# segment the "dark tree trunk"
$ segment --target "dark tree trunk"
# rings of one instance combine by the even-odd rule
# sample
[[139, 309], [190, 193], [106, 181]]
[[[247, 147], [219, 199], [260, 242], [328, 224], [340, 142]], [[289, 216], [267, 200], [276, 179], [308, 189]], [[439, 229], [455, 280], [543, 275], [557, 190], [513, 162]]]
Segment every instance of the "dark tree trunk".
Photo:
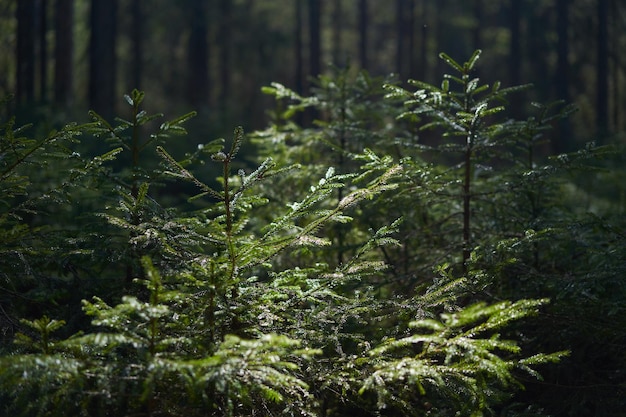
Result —
[[420, 33], [420, 41], [419, 54], [418, 67], [416, 73], [416, 78], [422, 81], [427, 81], [428, 73], [428, 37], [430, 29], [428, 24], [429, 20], [428, 11], [428, 6], [426, 0], [421, 0], [420, 16], [420, 20], [419, 20], [421, 28]]
[[414, 23], [414, 0], [396, 0], [396, 43], [396, 70], [402, 82], [410, 77], [413, 71], [414, 49], [413, 35]]
[[[472, 37], [473, 49], [475, 50], [483, 48], [482, 37], [482, 31], [484, 16], [483, 4], [482, 0], [474, 0], [473, 7], [474, 17], [475, 21], [475, 25], [472, 32]], [[520, 0], [513, 0], [512, 3], [520, 3]]]
[[[557, 0], [557, 32], [558, 36], [557, 53], [557, 66], [554, 81], [558, 98], [568, 103], [570, 102], [569, 87], [569, 24], [569, 0]], [[567, 120], [561, 120], [559, 127], [559, 134], [553, 142], [553, 151], [556, 153], [561, 153], [569, 150], [570, 146], [568, 142], [571, 140], [571, 131], [570, 126]]]
[[209, 75], [208, 62], [209, 58], [208, 27], [208, 13], [207, 2], [201, 0], [198, 0], [184, 4], [188, 7], [190, 13], [189, 17], [190, 31], [187, 54], [188, 60], [188, 66], [187, 91], [189, 103], [197, 109], [208, 106], [209, 88]]
[[220, 52], [220, 88], [219, 101], [222, 106], [227, 102], [231, 82], [230, 79], [231, 70], [230, 66], [231, 34], [232, 17], [231, 6], [231, 0], [221, 0], [219, 4], [220, 19], [219, 36], [218, 36]]
[[38, 37], [38, 56], [39, 72], [38, 76], [39, 82], [39, 100], [42, 102], [46, 102], [48, 98], [48, 49], [47, 40], [48, 20], [47, 0], [38, 0], [36, 6], [36, 16], [38, 23], [37, 33]]
[[295, 22], [296, 22], [294, 30], [295, 44], [295, 91], [300, 94], [304, 94], [303, 70], [304, 72], [303, 53], [303, 38], [302, 34], [303, 30], [302, 11], [302, 0], [295, 0]]
[[57, 0], [55, 6], [55, 38], [54, 61], [54, 101], [63, 107], [69, 107], [73, 99], [73, 32], [74, 0]]
[[131, 70], [132, 74], [132, 88], [141, 90], [142, 86], [143, 60], [143, 28], [144, 16], [142, 4], [142, 0], [133, 0], [131, 3], [131, 14], [132, 24], [131, 33], [132, 51], [133, 57]]
[[406, 25], [407, 23], [408, 43], [408, 71], [407, 76], [410, 78], [416, 78], [417, 74], [417, 66], [415, 50], [415, 0], [408, 0], [407, 20]]
[[406, 77], [406, 71], [405, 67], [406, 65], [406, 34], [407, 28], [405, 15], [406, 13], [406, 0], [396, 0], [396, 71], [399, 76], [401, 81], [404, 81]]
[[543, 9], [536, 10], [530, 7], [527, 24], [528, 41], [526, 43], [527, 48], [524, 55], [534, 58], [527, 60], [531, 70], [529, 76], [536, 86], [535, 90], [538, 94], [538, 100], [543, 101], [547, 101], [553, 99], [552, 90], [553, 79], [545, 75], [550, 74], [550, 68], [548, 64], [546, 54], [537, 53], [537, 51], [546, 51], [550, 50], [550, 46], [547, 41], [545, 34], [545, 30], [550, 20], [546, 13]]
[[117, 13], [117, 0], [92, 0], [90, 14], [91, 33], [89, 55], [90, 59], [89, 70], [89, 99], [91, 108], [105, 118], [109, 119], [113, 118], [116, 98], [116, 72], [117, 62], [116, 51]]
[[[309, 22], [309, 77], [318, 77], [321, 73], [321, 16], [322, 0], [308, 0]], [[303, 117], [303, 123], [308, 124], [319, 117], [318, 111], [310, 107]], [[310, 91], [311, 85], [309, 82], [308, 88]]]
[[315, 77], [321, 74], [321, 0], [309, 0], [308, 4], [309, 6], [309, 66], [310, 76]]
[[358, 50], [359, 56], [359, 60], [361, 68], [367, 70], [369, 66], [368, 59], [368, 26], [369, 22], [368, 9], [368, 4], [367, 0], [359, 0], [358, 7], [358, 19], [359, 41]]
[[[521, 35], [521, 1], [511, 1], [510, 18], [510, 55], [509, 59], [510, 69], [510, 80], [513, 87], [521, 84], [521, 68], [522, 64]], [[514, 99], [511, 104], [511, 111], [513, 116], [519, 116], [521, 112], [520, 100]]]
[[342, 25], [342, 4], [341, 0], [334, 0], [333, 6], [332, 17], [332, 59], [332, 63], [338, 66], [343, 66], [344, 64], [342, 61], [341, 51], [342, 35], [341, 37]]
[[[611, 90], [613, 94], [612, 124], [614, 131], [623, 131], [623, 116], [622, 90], [622, 73], [620, 70], [622, 67], [621, 54], [616, 52], [620, 50], [620, 41], [619, 36], [610, 36], [611, 51], [610, 55], [612, 58], [612, 75], [613, 87]], [[619, 11], [617, 1], [613, 0], [610, 5], [610, 27], [615, 28], [619, 23]]]
[[18, 104], [24, 104], [32, 102], [34, 98], [35, 58], [35, 0], [18, 0], [16, 12], [17, 26], [16, 70], [16, 99]]
[[598, 138], [601, 142], [604, 136], [608, 134], [609, 130], [609, 61], [608, 45], [609, 41], [608, 28], [608, 14], [609, 8], [608, 0], [598, 0], [597, 7], [598, 28], [597, 35], [597, 62], [596, 67], [597, 89], [597, 102], [596, 106], [597, 116], [597, 128]]

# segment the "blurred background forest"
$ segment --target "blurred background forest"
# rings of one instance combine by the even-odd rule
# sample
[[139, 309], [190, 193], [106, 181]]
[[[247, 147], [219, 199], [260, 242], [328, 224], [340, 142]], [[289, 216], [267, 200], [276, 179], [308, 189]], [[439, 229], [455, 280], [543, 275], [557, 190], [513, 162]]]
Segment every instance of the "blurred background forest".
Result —
[[[564, 100], [579, 107], [577, 115], [560, 124], [552, 139], [550, 152], [572, 151], [591, 139], [602, 143], [624, 130], [626, 101], [626, 59], [620, 53], [626, 46], [626, 4], [617, 0], [529, 0], [521, 1], [453, 0], [443, 2], [428, 0], [365, 1], [281, 0], [148, 1], [134, 0], [0, 0], [0, 94], [15, 93], [18, 114], [31, 121], [34, 114], [51, 121], [85, 116], [87, 106], [108, 118], [122, 105], [122, 95], [136, 88], [145, 91], [153, 108], [171, 115], [198, 109], [203, 136], [225, 135], [238, 123], [248, 130], [265, 126], [267, 109], [273, 102], [261, 94], [260, 88], [275, 80], [301, 93], [307, 93], [311, 77], [328, 71], [330, 63], [342, 67], [367, 69], [372, 75], [397, 74], [398, 80], [416, 79], [434, 83], [445, 68], [436, 55], [442, 51], [462, 62], [478, 47], [484, 51], [478, 75], [487, 81], [500, 80], [507, 86], [531, 83], [536, 87], [519, 97], [519, 102]], [[512, 103], [513, 109], [522, 113], [521, 104]]]

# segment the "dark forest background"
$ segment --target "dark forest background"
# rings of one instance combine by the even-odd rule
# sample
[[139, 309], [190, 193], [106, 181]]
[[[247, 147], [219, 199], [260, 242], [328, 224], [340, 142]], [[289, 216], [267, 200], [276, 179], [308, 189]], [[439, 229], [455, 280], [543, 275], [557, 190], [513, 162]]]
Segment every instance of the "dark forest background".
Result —
[[433, 83], [445, 68], [437, 56], [442, 50], [461, 62], [477, 48], [485, 52], [478, 74], [487, 80], [500, 79], [504, 85], [535, 84], [530, 93], [518, 97], [520, 103], [562, 100], [577, 105], [579, 113], [561, 124], [552, 139], [551, 152], [571, 151], [592, 138], [599, 141], [624, 130], [626, 98], [625, 60], [620, 53], [626, 45], [626, 7], [618, 0], [533, 0], [519, 1], [451, 0], [446, 2], [409, 0], [381, 1], [259, 0], [168, 1], [0, 0], [0, 73], [0, 94], [15, 93], [20, 113], [50, 115], [69, 112], [81, 117], [86, 106], [109, 118], [123, 104], [121, 96], [135, 88], [145, 91], [153, 107], [170, 114], [191, 109], [200, 111], [198, 121], [207, 135], [224, 134], [236, 123], [248, 129], [263, 127], [270, 100], [261, 95], [260, 88], [275, 80], [301, 93], [308, 91], [311, 77], [328, 71], [330, 65], [365, 69], [374, 75], [398, 74], [399, 80], [416, 79]]

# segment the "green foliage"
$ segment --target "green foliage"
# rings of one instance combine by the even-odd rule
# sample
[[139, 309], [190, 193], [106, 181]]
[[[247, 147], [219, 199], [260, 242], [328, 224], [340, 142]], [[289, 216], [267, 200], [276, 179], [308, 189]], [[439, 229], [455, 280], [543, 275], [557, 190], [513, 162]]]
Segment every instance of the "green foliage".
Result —
[[[568, 107], [536, 105], [537, 113], [525, 120], [508, 119], [506, 97], [520, 89], [485, 85], [472, 75], [479, 60], [479, 51], [463, 64], [441, 55], [452, 71], [438, 86], [412, 80], [407, 87], [346, 70], [320, 78], [312, 96], [306, 98], [276, 83], [264, 90], [279, 100], [271, 127], [249, 135], [259, 153], [259, 164], [250, 168], [240, 153], [247, 145], [243, 129], [235, 128], [231, 141], [216, 139], [179, 158], [166, 140], [186, 134], [184, 126], [193, 113], [156, 125], [161, 116], [144, 113], [142, 91], [125, 96], [131, 116], [112, 123], [91, 112], [93, 123], [65, 127], [36, 140], [9, 120], [3, 124], [0, 140], [0, 326], [0, 411], [3, 415], [152, 416], [347, 415], [539, 415], [552, 406], [530, 382], [563, 370], [558, 360], [597, 382], [599, 377], [585, 359], [622, 366], [624, 289], [619, 277], [624, 273], [623, 222], [618, 216], [589, 214], [569, 204], [572, 198], [591, 192], [575, 182], [579, 173], [603, 175], [601, 157], [612, 158], [615, 150], [590, 146], [578, 152], [544, 160], [537, 153], [550, 124], [571, 113]], [[87, 157], [80, 136], [103, 142], [106, 148]], [[319, 115], [310, 127], [299, 125], [300, 115]], [[619, 405], [618, 396], [595, 393], [613, 406]], [[610, 317], [616, 324], [599, 331], [600, 318]], [[623, 389], [623, 380], [616, 371], [609, 382]], [[600, 349], [590, 349], [595, 339], [607, 344]], [[570, 405], [591, 409], [584, 399]]]

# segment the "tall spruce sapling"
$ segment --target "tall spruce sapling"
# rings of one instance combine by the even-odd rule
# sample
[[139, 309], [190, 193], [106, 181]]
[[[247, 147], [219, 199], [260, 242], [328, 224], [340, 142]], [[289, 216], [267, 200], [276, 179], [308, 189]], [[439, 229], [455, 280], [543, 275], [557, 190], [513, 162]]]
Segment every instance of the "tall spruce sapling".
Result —
[[499, 140], [504, 132], [503, 121], [498, 122], [493, 118], [503, 111], [502, 101], [505, 95], [515, 89], [500, 89], [499, 83], [495, 83], [493, 87], [480, 83], [478, 78], [474, 78], [472, 74], [481, 52], [477, 50], [466, 63], [459, 64], [443, 52], [440, 56], [457, 74], [447, 74], [439, 87], [424, 82], [411, 80], [410, 83], [418, 89], [412, 92], [396, 86], [389, 86], [389, 97], [395, 98], [404, 97], [407, 110], [401, 117], [408, 118], [418, 123], [420, 131], [435, 130], [446, 140], [431, 146], [423, 145], [422, 149], [437, 152], [448, 158], [452, 165], [449, 171], [435, 176], [434, 181], [425, 183], [424, 187], [430, 187], [432, 196], [448, 198], [451, 207], [458, 207], [458, 212], [449, 213], [451, 221], [460, 216], [458, 247], [461, 255], [459, 258], [460, 272], [466, 275], [471, 252], [475, 243], [475, 231], [472, 223], [473, 201], [477, 194], [473, 181], [481, 169], [488, 173], [489, 167], [478, 165], [489, 162], [494, 156], [493, 149], [500, 145]]
[[145, 94], [135, 89], [130, 94], [123, 96], [130, 109], [129, 120], [117, 117], [113, 125], [93, 111], [89, 113], [93, 120], [88, 132], [98, 138], [103, 139], [119, 153], [118, 158], [124, 168], [116, 172], [110, 172], [107, 176], [109, 183], [105, 185], [112, 189], [117, 202], [111, 201], [102, 216], [112, 226], [123, 233], [109, 250], [118, 252], [109, 254], [109, 258], [117, 257], [120, 262], [125, 264], [126, 276], [123, 285], [126, 291], [130, 288], [133, 278], [142, 271], [139, 262], [142, 256], [148, 254], [155, 257], [155, 262], [164, 262], [163, 266], [173, 262], [178, 254], [173, 246], [181, 232], [175, 228], [169, 231], [167, 227], [169, 214], [147, 193], [150, 187], [159, 187], [167, 178], [162, 175], [156, 156], [156, 148], [172, 138], [184, 136], [188, 133], [183, 125], [197, 113], [191, 112], [171, 120], [162, 121], [156, 128], [150, 125], [163, 118], [163, 113], [149, 114], [142, 107]]
[[[371, 77], [366, 71], [356, 71], [331, 67], [331, 75], [321, 75], [315, 79], [310, 96], [301, 96], [278, 82], [263, 88], [264, 93], [274, 96], [276, 103], [273, 122], [266, 130], [251, 133], [263, 157], [270, 155], [281, 165], [298, 164], [301, 168], [288, 178], [291, 185], [295, 179], [304, 185], [311, 176], [322, 175], [330, 165], [339, 173], [350, 174], [360, 172], [362, 163], [372, 164], [369, 157], [360, 158], [366, 148], [375, 148], [378, 155], [395, 153], [393, 137], [397, 128], [392, 122], [398, 110], [390, 101], [383, 100], [384, 91], [382, 87], [386, 83], [394, 83], [392, 78]], [[334, 243], [331, 250], [324, 254], [317, 254], [333, 265], [338, 265], [351, 257], [362, 242], [368, 238], [369, 229], [375, 230], [389, 224], [392, 214], [382, 221], [360, 224], [368, 216], [356, 216], [350, 225], [340, 224], [327, 230], [327, 235]], [[311, 107], [319, 117], [309, 125], [299, 125], [297, 116]], [[339, 188], [336, 192], [336, 199], [341, 200], [345, 194], [345, 188]], [[357, 210], [369, 210], [371, 215], [375, 209], [372, 203]], [[390, 167], [391, 162], [378, 172], [381, 173]], [[272, 203], [281, 201], [281, 196], [276, 196]], [[353, 181], [360, 177], [356, 174]]]
[[[515, 120], [507, 116], [507, 97], [530, 86], [501, 87], [499, 81], [490, 86], [472, 75], [480, 57], [480, 51], [476, 51], [467, 62], [460, 64], [445, 54], [440, 55], [453, 72], [444, 76], [440, 87], [412, 79], [409, 83], [415, 88], [411, 90], [392, 85], [387, 87], [388, 97], [405, 101], [405, 111], [400, 117], [415, 126], [421, 137], [418, 143], [404, 147], [411, 158], [406, 160], [406, 190], [424, 209], [413, 214], [413, 223], [421, 224], [421, 236], [426, 238], [424, 248], [416, 248], [412, 256], [422, 264], [433, 266], [444, 261], [456, 268], [461, 275], [473, 274], [472, 269], [482, 267], [476, 264], [477, 248], [488, 255], [498, 241], [524, 235], [526, 230], [541, 227], [538, 221], [539, 203], [545, 207], [551, 203], [537, 200], [553, 171], [541, 167], [535, 156], [539, 145], [553, 121], [568, 116], [573, 110], [567, 106], [539, 106], [538, 115], [524, 120]], [[489, 284], [489, 279], [481, 284], [485, 275], [477, 274], [477, 286]], [[528, 213], [528, 206], [535, 204], [534, 213]], [[502, 259], [499, 265], [504, 266], [508, 260]]]

